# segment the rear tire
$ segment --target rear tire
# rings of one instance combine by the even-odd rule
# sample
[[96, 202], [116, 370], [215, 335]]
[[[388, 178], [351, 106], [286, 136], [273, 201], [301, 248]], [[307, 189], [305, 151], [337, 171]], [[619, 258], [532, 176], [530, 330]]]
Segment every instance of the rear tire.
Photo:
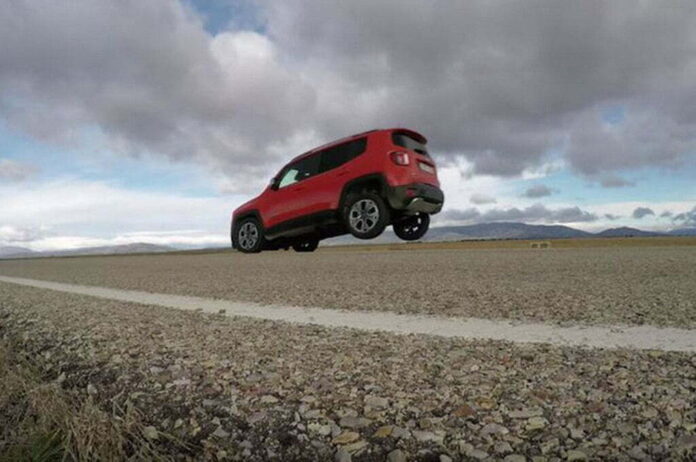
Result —
[[418, 213], [417, 215], [409, 216], [393, 224], [393, 229], [396, 235], [401, 239], [407, 241], [414, 241], [423, 237], [429, 229], [430, 217], [428, 213]]
[[312, 252], [316, 250], [320, 241], [316, 239], [310, 239], [293, 244], [292, 247], [296, 252]]
[[239, 223], [235, 230], [235, 247], [240, 251], [244, 253], [257, 253], [261, 251], [265, 245], [264, 230], [262, 226], [256, 218], [246, 218]]
[[371, 239], [380, 235], [388, 225], [390, 220], [390, 215], [389, 210], [384, 200], [379, 194], [369, 191], [352, 194], [347, 198], [343, 213], [343, 221], [349, 232], [355, 237], [359, 239]]

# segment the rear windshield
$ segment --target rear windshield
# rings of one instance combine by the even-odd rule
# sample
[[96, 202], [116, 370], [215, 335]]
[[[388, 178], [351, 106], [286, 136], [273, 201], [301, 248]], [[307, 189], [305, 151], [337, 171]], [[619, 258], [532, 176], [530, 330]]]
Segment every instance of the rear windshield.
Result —
[[408, 135], [407, 134], [395, 132], [396, 133], [392, 133], [392, 140], [394, 144], [416, 152], [423, 155], [428, 155], [427, 149], [425, 145]]

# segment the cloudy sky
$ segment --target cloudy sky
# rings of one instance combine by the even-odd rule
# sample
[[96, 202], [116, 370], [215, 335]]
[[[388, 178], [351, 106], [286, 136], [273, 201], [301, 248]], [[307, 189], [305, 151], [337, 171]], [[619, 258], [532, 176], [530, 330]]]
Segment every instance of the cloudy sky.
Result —
[[416, 129], [428, 136], [448, 201], [438, 225], [506, 220], [565, 224], [588, 230], [628, 225], [652, 230], [696, 226], [696, 6], [692, 0], [679, 1], [437, 0], [428, 2], [412, 0], [117, 0], [106, 2], [87, 0], [6, 0], [0, 10], [0, 244], [47, 249], [144, 241], [167, 244], [226, 245], [231, 210], [260, 191], [287, 159], [319, 144], [363, 130], [400, 125]]

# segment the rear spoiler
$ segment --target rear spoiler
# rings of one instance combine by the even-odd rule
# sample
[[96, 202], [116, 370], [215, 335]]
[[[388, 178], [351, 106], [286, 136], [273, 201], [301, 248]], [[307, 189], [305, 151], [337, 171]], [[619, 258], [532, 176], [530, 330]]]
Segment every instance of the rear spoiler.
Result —
[[404, 134], [414, 139], [423, 144], [427, 144], [427, 140], [424, 136], [417, 132], [409, 129], [401, 128], [394, 128], [396, 129], [392, 129], [392, 133]]

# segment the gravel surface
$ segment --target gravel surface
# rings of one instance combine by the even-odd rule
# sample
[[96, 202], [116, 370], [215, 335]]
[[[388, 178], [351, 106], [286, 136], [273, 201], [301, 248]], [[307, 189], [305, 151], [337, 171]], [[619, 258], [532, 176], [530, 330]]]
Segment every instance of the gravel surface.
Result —
[[257, 321], [107, 301], [0, 283], [0, 336], [26, 353], [43, 369], [45, 377], [113, 409], [134, 404], [149, 420], [143, 436], [168, 449], [173, 457], [244, 460], [432, 461], [477, 460], [691, 460], [696, 454], [696, 356], [692, 354], [618, 350], [610, 351], [434, 338], [427, 336], [401, 336]]
[[0, 274], [73, 283], [265, 303], [363, 310], [386, 310], [404, 313], [422, 313], [495, 319], [499, 318], [596, 324], [644, 324], [696, 328], [696, 247], [670, 247], [638, 248], [617, 248], [558, 249], [351, 251], [324, 251], [300, 255], [290, 252], [268, 252], [257, 255], [243, 255], [236, 253], [130, 256], [22, 260], [0, 262]]
[[357, 311], [278, 305], [267, 305], [219, 299], [80, 285], [50, 281], [0, 276], [0, 281], [32, 287], [88, 296], [115, 301], [148, 305], [257, 319], [327, 327], [351, 328], [366, 331], [379, 331], [397, 334], [421, 334], [477, 340], [497, 340], [518, 343], [545, 343], [561, 346], [608, 348], [620, 348], [685, 352], [696, 353], [696, 329], [683, 329], [671, 327], [612, 325], [562, 325], [512, 320], [492, 320], [480, 318], [445, 317], [432, 315], [395, 313], [387, 311]]

